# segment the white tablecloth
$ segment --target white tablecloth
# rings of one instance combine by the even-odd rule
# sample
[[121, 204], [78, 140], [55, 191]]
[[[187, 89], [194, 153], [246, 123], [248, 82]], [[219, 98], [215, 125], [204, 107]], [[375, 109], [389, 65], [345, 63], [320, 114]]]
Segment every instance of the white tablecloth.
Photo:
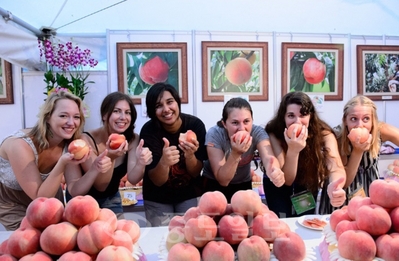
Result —
[[[139, 244], [145, 254], [148, 261], [158, 261], [162, 244], [166, 237], [168, 232], [168, 227], [164, 226], [165, 227], [151, 227], [141, 228], [141, 235], [139, 240]], [[313, 230], [302, 227], [297, 221], [297, 218], [289, 218], [285, 219], [281, 219], [288, 224], [292, 231], [297, 233], [304, 239], [307, 249], [311, 249], [311, 250], [315, 255], [317, 260], [321, 260], [319, 252], [319, 243], [323, 240], [323, 236], [322, 231]], [[0, 231], [0, 243], [7, 239], [12, 232], [8, 231]]]

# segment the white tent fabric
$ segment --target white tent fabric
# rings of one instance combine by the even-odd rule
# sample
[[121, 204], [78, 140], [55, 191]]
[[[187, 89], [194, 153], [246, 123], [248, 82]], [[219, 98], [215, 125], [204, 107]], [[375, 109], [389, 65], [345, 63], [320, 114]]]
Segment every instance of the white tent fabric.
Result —
[[15, 65], [32, 70], [43, 70], [45, 67], [45, 65], [40, 63], [40, 56], [38, 46], [38, 42], [37, 37], [33, 34], [20, 27], [11, 21], [7, 21], [0, 17], [0, 40], [1, 44], [0, 53], [0, 57], [10, 62]]

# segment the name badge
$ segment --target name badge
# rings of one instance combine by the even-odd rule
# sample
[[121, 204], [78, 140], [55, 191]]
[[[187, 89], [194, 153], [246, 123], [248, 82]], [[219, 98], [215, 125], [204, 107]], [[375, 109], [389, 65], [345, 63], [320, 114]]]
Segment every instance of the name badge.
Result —
[[298, 193], [291, 196], [291, 199], [294, 209], [299, 216], [301, 214], [312, 209], [315, 209], [316, 205], [314, 198], [311, 192], [307, 191], [303, 191], [303, 192]]

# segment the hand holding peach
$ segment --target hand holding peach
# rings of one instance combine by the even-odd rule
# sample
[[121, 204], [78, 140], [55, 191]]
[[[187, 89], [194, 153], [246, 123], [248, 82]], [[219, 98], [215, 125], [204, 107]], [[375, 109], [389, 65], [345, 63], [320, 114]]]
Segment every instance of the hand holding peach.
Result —
[[122, 134], [113, 133], [109, 136], [108, 141], [109, 139], [109, 147], [114, 150], [118, 149], [124, 143], [126, 143], [126, 139], [124, 135]]
[[363, 143], [367, 141], [370, 135], [369, 130], [363, 127], [359, 127], [357, 128], [353, 128], [351, 129], [349, 134], [348, 135], [349, 140], [353, 143], [357, 142], [358, 143]]
[[68, 147], [68, 152], [74, 155], [74, 159], [79, 160], [89, 153], [90, 149], [86, 142], [84, 140], [80, 139], [76, 139], [71, 142]]
[[298, 123], [294, 123], [290, 125], [287, 130], [286, 133], [288, 137], [288, 138], [292, 139], [292, 137], [294, 137], [298, 138], [302, 131], [302, 129], [304, 125]]
[[185, 133], [180, 133], [179, 140], [179, 142], [184, 142], [184, 141], [193, 143], [194, 145], [197, 140], [197, 136], [196, 133], [191, 130], [189, 130]]

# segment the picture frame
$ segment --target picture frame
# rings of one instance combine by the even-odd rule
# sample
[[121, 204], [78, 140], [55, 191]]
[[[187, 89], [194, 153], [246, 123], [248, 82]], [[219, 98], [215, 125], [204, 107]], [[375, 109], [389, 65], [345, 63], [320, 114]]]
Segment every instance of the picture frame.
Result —
[[0, 66], [1, 66], [0, 71], [0, 104], [13, 104], [14, 102], [13, 92], [12, 75], [12, 64], [5, 60], [0, 58], [1, 61]]
[[224, 95], [240, 96], [244, 96], [248, 95], [250, 101], [268, 101], [268, 42], [234, 42], [212, 41], [201, 41], [202, 55], [202, 100], [211, 102], [224, 101]]
[[356, 45], [357, 65], [357, 89], [358, 93], [366, 96], [372, 100], [399, 100], [399, 46], [379, 45]]
[[179, 42], [146, 43], [144, 42], [135, 43], [129, 42], [119, 42], [117, 45], [117, 59], [118, 81], [118, 90], [129, 95], [135, 104], [141, 104], [141, 98], [145, 97], [147, 92], [154, 83], [163, 82], [170, 84], [176, 88], [181, 99], [181, 103], [188, 103], [188, 87], [187, 64], [187, 43]]
[[314, 43], [302, 43], [282, 42], [282, 96], [291, 91], [302, 91], [311, 95], [323, 95], [326, 101], [343, 101], [343, 94], [344, 44]]

